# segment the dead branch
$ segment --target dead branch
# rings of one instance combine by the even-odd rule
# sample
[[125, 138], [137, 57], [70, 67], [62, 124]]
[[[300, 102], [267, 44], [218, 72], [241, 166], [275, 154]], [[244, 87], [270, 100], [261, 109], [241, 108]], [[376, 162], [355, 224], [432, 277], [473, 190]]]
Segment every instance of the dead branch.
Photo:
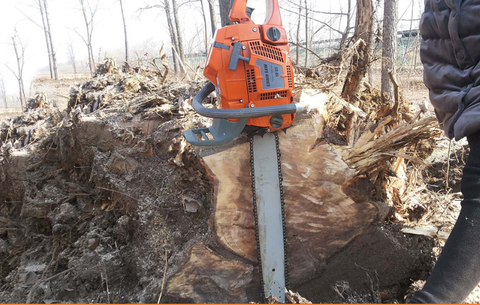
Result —
[[158, 304], [160, 304], [164, 289], [164, 287], [166, 275], [167, 270], [168, 266], [168, 251], [169, 250], [165, 249], [165, 263], [163, 277], [162, 281], [161, 290], [157, 303]]

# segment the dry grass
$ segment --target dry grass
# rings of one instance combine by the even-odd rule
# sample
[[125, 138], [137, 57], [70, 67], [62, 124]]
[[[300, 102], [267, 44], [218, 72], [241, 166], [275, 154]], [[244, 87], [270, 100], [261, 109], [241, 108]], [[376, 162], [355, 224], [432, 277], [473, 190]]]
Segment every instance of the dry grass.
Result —
[[0, 108], [0, 121], [4, 120], [5, 118], [10, 117], [10, 118], [18, 115], [21, 114], [21, 109], [17, 108]]

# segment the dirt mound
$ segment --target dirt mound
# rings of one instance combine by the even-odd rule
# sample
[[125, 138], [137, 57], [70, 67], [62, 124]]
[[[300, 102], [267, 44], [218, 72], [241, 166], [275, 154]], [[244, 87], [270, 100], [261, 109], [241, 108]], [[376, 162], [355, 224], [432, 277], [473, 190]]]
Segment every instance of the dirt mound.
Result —
[[[162, 291], [166, 302], [193, 300], [192, 294], [198, 294], [201, 300], [237, 300], [254, 301], [259, 299], [256, 262], [240, 259], [215, 242], [212, 172], [206, 173], [205, 159], [200, 159], [183, 138], [182, 130], [210, 125], [210, 121], [195, 114], [189, 102], [202, 86], [203, 82], [165, 82], [165, 71], [135, 67], [117, 68], [114, 62], [107, 61], [98, 69], [96, 77], [70, 89], [67, 109], [63, 113], [51, 106], [45, 94], [39, 93], [29, 103], [30, 111], [0, 124], [0, 275], [0, 302], [111, 302], [157, 302]], [[429, 209], [421, 205], [434, 197], [421, 178], [425, 172], [440, 182], [444, 173], [443, 159], [438, 161], [439, 171], [433, 165], [427, 172], [421, 163], [438, 149], [436, 123], [432, 115], [416, 114], [407, 102], [384, 101], [378, 91], [366, 85], [355, 104], [350, 104], [327, 91], [325, 104], [307, 118], [314, 126], [317, 141], [311, 151], [328, 143], [358, 176], [358, 181], [344, 190], [350, 198], [359, 200], [378, 199], [379, 218], [369, 231], [337, 252], [310, 282], [298, 283], [298, 292], [314, 301], [352, 301], [346, 290], [365, 292], [364, 282], [367, 277], [371, 280], [371, 294], [361, 300], [368, 302], [401, 300], [411, 278], [424, 279], [432, 266], [431, 248], [441, 246], [438, 241], [439, 229], [445, 221], [438, 218], [438, 207]], [[213, 257], [219, 269], [212, 272], [205, 255]], [[230, 283], [216, 273], [233, 275]], [[425, 226], [434, 226], [434, 234], [425, 233]], [[246, 228], [242, 216], [238, 218], [241, 230]], [[450, 169], [454, 181], [458, 177], [456, 168]], [[200, 274], [191, 285], [186, 285], [187, 280]], [[306, 82], [303, 86], [304, 91], [315, 86]], [[359, 258], [364, 264], [357, 266], [352, 258]], [[206, 104], [211, 108], [216, 100], [212, 97]], [[245, 272], [240, 282], [237, 277], [243, 267]], [[238, 293], [229, 299], [229, 289]], [[321, 97], [315, 88], [312, 98]], [[374, 282], [377, 274], [383, 283]]]
[[120, 73], [102, 75], [73, 89], [68, 111], [62, 114], [54, 108], [42, 109], [38, 108], [2, 124], [0, 134], [3, 145], [0, 166], [0, 199], [1, 203], [0, 236], [1, 285], [0, 302], [123, 302], [155, 302], [160, 293], [165, 259], [169, 260], [168, 274], [175, 271], [189, 245], [205, 238], [207, 233], [212, 187], [198, 159], [187, 151], [182, 135], [183, 128], [199, 120], [190, 111], [186, 102], [195, 93], [190, 87], [200, 84], [169, 84], [169, 88], [156, 81], [154, 72], [137, 71], [127, 74]]

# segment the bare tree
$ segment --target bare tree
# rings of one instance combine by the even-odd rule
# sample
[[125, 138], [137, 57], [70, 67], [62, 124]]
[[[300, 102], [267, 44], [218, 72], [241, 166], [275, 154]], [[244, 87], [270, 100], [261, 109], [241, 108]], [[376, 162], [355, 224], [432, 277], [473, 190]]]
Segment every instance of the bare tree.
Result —
[[[175, 26], [176, 30], [177, 44], [177, 50], [180, 57], [181, 62], [184, 63], [185, 61], [185, 56], [183, 44], [183, 37], [180, 25], [178, 13], [178, 9], [177, 0], [172, 0], [173, 11]], [[184, 73], [187, 71], [183, 71]]]
[[211, 24], [212, 36], [216, 34], [215, 33], [217, 28], [216, 14], [215, 9], [215, 0], [207, 0], [209, 5], [210, 16]]
[[230, 23], [229, 16], [230, 10], [231, 0], [219, 0], [220, 15], [221, 19], [221, 22], [222, 28]]
[[37, 23], [33, 18], [24, 13], [24, 11], [20, 9], [18, 11], [26, 17], [30, 21], [41, 29], [44, 33], [47, 50], [49, 65], [50, 74], [51, 78], [58, 80], [58, 71], [57, 67], [56, 54], [55, 50], [53, 46], [51, 30], [50, 21], [48, 11], [48, 5], [47, 0], [33, 0], [36, 4], [36, 6], [39, 10], [42, 22], [41, 24]]
[[[52, 34], [49, 15], [48, 10], [48, 0], [41, 0], [43, 1], [43, 5], [45, 16], [45, 18], [46, 30], [49, 42], [50, 48], [51, 57], [53, 69], [55, 80], [58, 80], [58, 70], [57, 65], [56, 54], [52, 38]], [[42, 5], [42, 3], [39, 3], [40, 8]]]
[[94, 7], [91, 6], [89, 0], [79, 0], [79, 1], [84, 19], [85, 26], [86, 30], [86, 36], [81, 35], [77, 31], [77, 34], [81, 37], [85, 44], [87, 48], [89, 65], [90, 72], [92, 76], [95, 74], [95, 62], [92, 43], [92, 39], [94, 26], [94, 18], [98, 9], [99, 2], [97, 1]]
[[295, 62], [298, 66], [299, 62], [300, 40], [300, 38], [301, 20], [302, 8], [301, 4], [299, 7], [298, 20], [297, 24], [296, 41], [296, 60]]
[[[410, 4], [411, 8], [411, 15], [409, 20], [407, 21], [410, 21], [409, 32], [407, 42], [405, 49], [406, 50], [403, 56], [402, 56], [400, 65], [398, 70], [402, 70], [406, 62], [408, 61], [407, 56], [411, 51], [412, 43], [412, 32], [414, 24], [414, 21], [418, 22], [418, 21], [414, 19], [415, 7], [415, 0], [412, 0]], [[399, 21], [401, 20], [396, 19]]]
[[[316, 22], [320, 24], [319, 28], [312, 33], [315, 35], [322, 30], [326, 28], [332, 31], [341, 35], [345, 35], [344, 34], [343, 30], [338, 29], [333, 26], [334, 18], [338, 18], [338, 17], [347, 15], [347, 13], [339, 12], [326, 12], [314, 10], [313, 11], [310, 7], [308, 12], [317, 14], [330, 15], [331, 19], [326, 21], [320, 20], [311, 16], [310, 13], [308, 18], [310, 23]], [[302, 18], [306, 18], [306, 15], [297, 12], [285, 6], [282, 6], [282, 10], [296, 15]], [[290, 0], [286, 0], [286, 2], [292, 5], [296, 8], [302, 7], [302, 1], [300, 1], [300, 5], [297, 1]]]
[[174, 70], [176, 74], [179, 70], [180, 70], [179, 65], [175, 56], [175, 50], [178, 46], [177, 37], [174, 24], [171, 17], [170, 7], [170, 3], [169, 0], [164, 0], [164, 8], [167, 19], [167, 22], [171, 39], [172, 49], [172, 54], [174, 65]]
[[357, 14], [355, 32], [355, 39], [357, 47], [356, 51], [351, 61], [350, 68], [346, 78], [342, 92], [342, 97], [348, 100], [353, 96], [358, 93], [360, 86], [361, 80], [365, 77], [370, 60], [370, 51], [372, 40], [373, 21], [374, 13], [372, 0], [357, 0]]
[[171, 44], [172, 52], [171, 50], [175, 73], [179, 72], [179, 64], [175, 56], [175, 51], [178, 47], [176, 31], [174, 23], [172, 19], [171, 11], [170, 6], [170, 1], [168, 0], [162, 0], [160, 4], [152, 5], [148, 5], [144, 7], [139, 9], [139, 11], [143, 11], [153, 9], [163, 9], [165, 13]]
[[[43, 26], [40, 26], [37, 24], [40, 28], [41, 27], [44, 32], [46, 43], [47, 50], [49, 63], [50, 75], [53, 80], [54, 76], [52, 58], [51, 50], [50, 41], [48, 37], [48, 33], [46, 25], [45, 16], [43, 8], [42, 0], [38, 0], [38, 7], [41, 14], [42, 22]], [[36, 23], [32, 20], [32, 22]]]
[[68, 46], [67, 48], [67, 52], [70, 64], [71, 64], [73, 69], [74, 75], [77, 75], [76, 60], [75, 52], [74, 49], [72, 41], [70, 41]]
[[26, 102], [26, 98], [24, 85], [23, 78], [23, 73], [25, 61], [25, 47], [22, 42], [15, 29], [15, 35], [11, 37], [13, 49], [14, 49], [17, 65], [17, 69], [16, 71], [11, 68], [5, 64], [6, 68], [10, 70], [17, 80], [19, 89], [19, 98], [22, 110], [22, 112], [25, 108]]
[[208, 53], [208, 29], [207, 22], [204, 5], [203, 0], [200, 0], [201, 8], [201, 12], [204, 24], [204, 37], [205, 43], [204, 41], [205, 52]]
[[123, 1], [121, 0], [119, 0], [121, 11], [122, 18], [124, 27], [124, 31], [125, 49], [125, 60], [128, 64], [128, 43], [127, 32], [127, 28], [126, 21], [124, 13]]
[[7, 98], [7, 94], [5, 86], [3, 74], [0, 73], [0, 91], [1, 97], [3, 100], [4, 104], [4, 108], [8, 108]]
[[347, 22], [346, 28], [343, 35], [340, 43], [340, 47], [343, 49], [350, 33], [351, 27], [352, 11], [352, 7], [351, 0], [348, 0], [347, 5], [347, 12], [346, 14], [347, 20], [346, 24]]
[[397, 44], [397, 21], [398, 17], [397, 8], [397, 0], [384, 0], [384, 9], [383, 32], [382, 62], [382, 83], [381, 88], [382, 94], [386, 94], [391, 97], [393, 97], [393, 88], [388, 74], [390, 70], [394, 71], [395, 67], [396, 54]]
[[[309, 20], [309, 12], [307, 2], [307, 0], [304, 0], [305, 10], [305, 38], [306, 48], [309, 49], [309, 26], [308, 28]], [[308, 67], [308, 52], [305, 52], [305, 67]]]

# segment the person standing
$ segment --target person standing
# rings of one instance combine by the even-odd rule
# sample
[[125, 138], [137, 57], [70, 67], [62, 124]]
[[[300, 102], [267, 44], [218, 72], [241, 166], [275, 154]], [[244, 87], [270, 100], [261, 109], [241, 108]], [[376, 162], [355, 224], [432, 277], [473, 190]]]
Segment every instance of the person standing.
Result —
[[424, 66], [424, 81], [429, 90], [429, 95], [438, 119], [448, 138], [458, 140], [467, 137], [470, 148], [470, 153], [463, 171], [461, 190], [464, 197], [460, 214], [456, 223], [432, 272], [422, 290], [416, 292], [408, 303], [462, 303], [480, 282], [480, 0], [425, 0], [425, 9], [420, 22], [420, 30], [423, 40], [421, 44], [421, 59]]

